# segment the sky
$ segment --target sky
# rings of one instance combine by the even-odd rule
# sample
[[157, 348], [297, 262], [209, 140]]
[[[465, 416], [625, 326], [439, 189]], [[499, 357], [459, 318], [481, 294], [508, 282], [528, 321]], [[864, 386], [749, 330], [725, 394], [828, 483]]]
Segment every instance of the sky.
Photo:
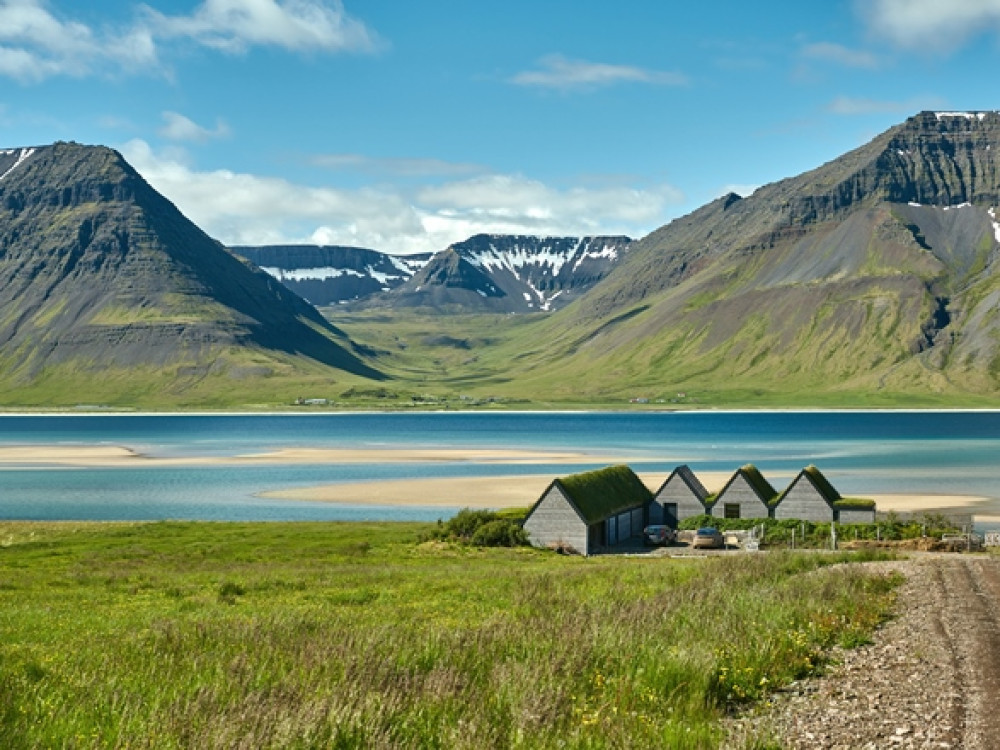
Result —
[[1000, 108], [995, 72], [1000, 61], [1000, 0], [702, 0], [545, 0], [146, 0], [0, 0], [0, 147], [41, 145], [61, 140], [111, 146], [207, 233], [229, 245], [305, 243], [361, 246], [397, 254], [435, 252], [478, 233], [558, 235], [626, 234], [637, 238], [731, 190], [746, 195], [758, 186], [817, 167], [924, 109], [960, 111]]

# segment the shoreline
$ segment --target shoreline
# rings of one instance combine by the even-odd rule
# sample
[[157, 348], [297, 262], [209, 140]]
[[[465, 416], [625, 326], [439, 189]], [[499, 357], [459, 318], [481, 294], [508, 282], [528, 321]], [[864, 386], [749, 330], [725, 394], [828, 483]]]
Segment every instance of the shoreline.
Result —
[[916, 407], [912, 406], [890, 407], [837, 407], [815, 406], [761, 407], [665, 406], [640, 409], [627, 407], [623, 404], [581, 408], [495, 409], [456, 408], [452, 409], [420, 407], [389, 409], [378, 409], [367, 407], [318, 410], [293, 410], [285, 406], [273, 409], [193, 410], [158, 410], [132, 409], [128, 407], [86, 410], [71, 407], [29, 411], [0, 409], [0, 417], [217, 417], [224, 416], [247, 417], [274, 416], [286, 417], [303, 416], [309, 417], [395, 414], [457, 415], [464, 414], [489, 415], [603, 414], [707, 414], [814, 413], [876, 414], [889, 413], [1000, 413], [1000, 407], [940, 407]]
[[[139, 467], [229, 466], [416, 463], [503, 465], [565, 465], [566, 472], [493, 476], [442, 477], [360, 481], [278, 489], [259, 493], [260, 498], [357, 506], [447, 508], [492, 508], [531, 507], [555, 477], [574, 472], [574, 466], [590, 464], [641, 463], [649, 458], [591, 454], [580, 451], [544, 451], [503, 448], [281, 448], [272, 451], [231, 456], [150, 456], [121, 445], [59, 445], [0, 445], [0, 474], [3, 470], [53, 468], [69, 469]], [[871, 493], [879, 512], [922, 513], [969, 513], [984, 522], [1000, 522], [1000, 500], [971, 494]], [[703, 471], [697, 474], [710, 492], [719, 492], [731, 476], [731, 472]], [[670, 472], [641, 472], [637, 472], [651, 492], [656, 492]], [[771, 477], [790, 481], [795, 472], [772, 472]]]
[[[489, 476], [388, 480], [319, 485], [262, 492], [258, 495], [264, 498], [316, 502], [357, 506], [366, 505], [409, 507], [445, 507], [496, 508], [529, 507], [537, 501], [555, 477], [546, 474], [494, 477]], [[976, 495], [897, 493], [880, 493], [868, 496], [875, 500], [879, 512], [934, 513], [964, 512], [989, 519], [1000, 518], [1000, 501]], [[719, 491], [732, 474], [726, 472], [699, 472], [698, 477], [711, 492]], [[650, 491], [655, 492], [669, 476], [669, 472], [637, 472]]]
[[43, 466], [85, 468], [227, 465], [250, 465], [428, 463], [462, 463], [522, 465], [543, 464], [559, 464], [624, 463], [648, 460], [638, 457], [600, 455], [576, 451], [545, 451], [502, 448], [323, 448], [301, 447], [280, 448], [272, 451], [225, 456], [150, 456], [121, 445], [21, 445], [17, 446], [0, 446], [0, 469]]

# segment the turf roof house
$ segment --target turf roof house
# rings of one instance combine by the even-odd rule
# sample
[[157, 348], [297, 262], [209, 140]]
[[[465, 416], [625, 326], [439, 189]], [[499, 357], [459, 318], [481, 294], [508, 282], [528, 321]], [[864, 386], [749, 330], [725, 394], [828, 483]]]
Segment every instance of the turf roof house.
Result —
[[688, 465], [681, 465], [674, 470], [656, 493], [653, 502], [649, 507], [648, 520], [650, 524], [666, 524], [676, 529], [679, 522], [688, 518], [710, 513], [710, 508], [705, 504], [710, 494]]
[[753, 464], [747, 464], [737, 470], [711, 504], [712, 515], [729, 519], [773, 518], [773, 509], [779, 498], [779, 494]]
[[628, 466], [620, 465], [555, 479], [530, 510], [522, 525], [532, 545], [539, 547], [567, 546], [584, 555], [590, 555], [603, 548], [613, 546], [630, 538], [641, 535], [652, 494], [639, 478]]
[[810, 465], [803, 469], [783, 493], [774, 508], [773, 517], [777, 519], [795, 519], [819, 522], [836, 521], [842, 523], [873, 523], [875, 519], [875, 503], [870, 500], [843, 498], [817, 467]]

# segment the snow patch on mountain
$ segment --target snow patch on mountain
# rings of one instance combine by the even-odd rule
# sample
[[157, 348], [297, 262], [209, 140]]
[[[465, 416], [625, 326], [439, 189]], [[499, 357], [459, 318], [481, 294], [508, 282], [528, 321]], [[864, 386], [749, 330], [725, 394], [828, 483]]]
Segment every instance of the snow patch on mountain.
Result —
[[37, 150], [34, 148], [21, 148], [19, 149], [12, 149], [0, 150], [0, 157], [15, 157], [14, 163], [5, 170], [0, 176], [1, 181], [27, 160]]

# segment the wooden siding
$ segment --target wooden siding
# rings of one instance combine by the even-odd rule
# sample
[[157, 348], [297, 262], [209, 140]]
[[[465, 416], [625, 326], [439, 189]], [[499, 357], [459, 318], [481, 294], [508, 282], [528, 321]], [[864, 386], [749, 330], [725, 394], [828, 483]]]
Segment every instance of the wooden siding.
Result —
[[817, 522], [829, 522], [835, 520], [834, 509], [809, 479], [804, 472], [798, 475], [785, 493], [782, 499], [774, 509], [774, 519], [793, 519]]
[[650, 523], [663, 523], [663, 520], [653, 521], [654, 517], [663, 518], [663, 506], [670, 503], [676, 504], [677, 514], [677, 521], [704, 514], [712, 514], [695, 492], [684, 479], [679, 470], [675, 470], [659, 490], [654, 498], [654, 502], [650, 507]]
[[547, 547], [551, 545], [563, 544], [571, 547], [581, 554], [586, 555], [592, 551], [588, 547], [588, 528], [575, 509], [557, 485], [553, 485], [539, 501], [525, 520], [523, 526], [532, 545], [538, 547]]
[[740, 508], [740, 519], [768, 518], [770, 515], [768, 506], [762, 501], [756, 492], [743, 475], [738, 472], [730, 481], [721, 493], [713, 507], [719, 510], [717, 515], [721, 514], [725, 504], [738, 504]]
[[841, 523], [875, 523], [875, 508], [870, 509], [837, 509], [838, 521]]

